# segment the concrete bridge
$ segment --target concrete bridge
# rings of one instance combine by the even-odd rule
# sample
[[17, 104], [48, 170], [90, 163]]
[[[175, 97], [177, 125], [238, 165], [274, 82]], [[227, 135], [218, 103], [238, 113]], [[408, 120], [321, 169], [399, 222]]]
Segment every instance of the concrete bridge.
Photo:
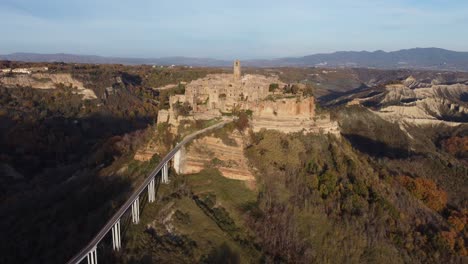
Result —
[[169, 183], [168, 172], [168, 164], [170, 160], [174, 158], [181, 148], [199, 135], [211, 130], [219, 128], [232, 121], [230, 120], [223, 120], [222, 122], [188, 135], [167, 154], [139, 187], [134, 192], [124, 204], [119, 209], [96, 235], [82, 250], [66, 263], [75, 264], [83, 262], [86, 258], [88, 264], [97, 264], [98, 257], [97, 252], [97, 246], [110, 231], [111, 233], [113, 244], [113, 249], [117, 251], [121, 249], [121, 236], [120, 221], [124, 214], [131, 208], [132, 221], [135, 225], [139, 223], [140, 212], [139, 199], [141, 194], [146, 190], [148, 193], [148, 202], [151, 203], [155, 201], [155, 181], [160, 179], [162, 183]]

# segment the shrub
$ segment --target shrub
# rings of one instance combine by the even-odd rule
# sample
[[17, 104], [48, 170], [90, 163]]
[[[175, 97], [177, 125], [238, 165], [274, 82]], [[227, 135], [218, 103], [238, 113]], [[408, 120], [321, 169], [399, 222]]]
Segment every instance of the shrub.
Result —
[[190, 215], [179, 210], [176, 210], [174, 215], [176, 220], [177, 219], [180, 222], [184, 224], [191, 224], [191, 220]]
[[450, 214], [449, 218], [448, 216], [448, 221], [454, 229], [458, 232], [460, 232], [465, 229], [466, 224], [467, 226], [468, 220], [468, 210], [466, 209], [465, 209], [461, 212], [455, 211], [451, 211]]
[[447, 202], [447, 196], [446, 192], [439, 188], [432, 180], [419, 177], [414, 179], [410, 177], [406, 176], [399, 176], [397, 178], [400, 183], [417, 198], [422, 201], [430, 208], [437, 211], [441, 211], [445, 206]]
[[279, 85], [277, 83], [273, 83], [269, 85], [269, 92], [273, 92], [279, 88]]
[[177, 113], [179, 115], [184, 116], [188, 116], [192, 110], [192, 108], [188, 102], [184, 102], [184, 103], [177, 102], [177, 103], [173, 105], [173, 107]]
[[303, 95], [307, 97], [308, 96], [314, 96], [314, 88], [310, 85], [309, 84], [307, 85], [306, 86], [303, 92]]
[[297, 94], [300, 90], [299, 86], [295, 84], [291, 85], [286, 85], [284, 88], [284, 93], [286, 93]]
[[185, 85], [181, 84], [180, 82], [177, 87], [174, 89], [174, 93], [177, 94], [185, 94], [185, 89], [186, 89]]
[[444, 150], [458, 158], [468, 158], [468, 136], [463, 136], [465, 137], [452, 137], [442, 141], [442, 146]]
[[248, 113], [242, 111], [238, 113], [238, 119], [234, 121], [235, 125], [238, 130], [242, 132], [243, 131], [249, 126], [249, 118]]
[[325, 198], [329, 196], [330, 194], [334, 192], [336, 185], [337, 181], [337, 177], [334, 173], [328, 172], [323, 173], [325, 174], [320, 175], [319, 180], [319, 191], [322, 197]]

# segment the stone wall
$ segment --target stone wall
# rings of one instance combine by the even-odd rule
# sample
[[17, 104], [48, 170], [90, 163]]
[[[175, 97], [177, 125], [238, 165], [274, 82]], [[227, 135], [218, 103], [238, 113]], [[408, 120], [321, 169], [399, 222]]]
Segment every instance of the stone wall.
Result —
[[195, 80], [187, 84], [184, 95], [177, 95], [171, 96], [169, 100], [170, 108], [167, 113], [165, 109], [159, 114], [158, 123], [167, 122], [177, 126], [179, 117], [174, 116], [175, 112], [173, 108], [174, 104], [178, 103], [189, 103], [192, 108], [194, 116], [202, 117], [213, 117], [220, 116], [222, 112], [230, 112], [236, 108], [242, 108], [250, 103], [257, 103], [263, 100], [270, 94], [269, 89], [270, 84], [276, 83], [283, 87], [285, 85], [279, 81], [278, 77], [268, 77], [261, 75], [247, 75], [243, 76], [238, 79], [233, 78], [234, 74], [210, 74], [203, 78]]
[[315, 105], [314, 98], [309, 97], [307, 98], [289, 98], [281, 99], [274, 101], [263, 101], [256, 104], [249, 108], [252, 110], [255, 117], [276, 117], [307, 118], [312, 119], [315, 115]]
[[170, 108], [168, 112], [161, 112], [158, 122], [168, 122], [176, 127], [180, 121], [180, 117], [174, 116], [174, 112], [173, 105], [178, 102], [183, 103], [189, 103], [193, 109], [191, 118], [198, 120], [206, 120], [221, 116], [222, 113], [230, 113], [235, 109], [246, 110], [250, 110], [254, 113], [251, 124], [254, 131], [258, 131], [263, 128], [279, 130], [283, 132], [314, 131], [318, 129], [315, 127], [315, 102], [313, 97], [303, 98], [290, 95], [290, 97], [272, 100], [269, 96], [279, 96], [269, 91], [269, 86], [274, 83], [281, 87], [285, 86], [277, 76], [268, 76], [248, 74], [235, 79], [235, 74], [210, 74], [203, 78], [192, 81], [186, 85], [185, 95], [175, 95], [170, 98]]
[[262, 129], [272, 129], [281, 131], [286, 133], [297, 132], [302, 130], [309, 131], [314, 127], [315, 123], [314, 119], [315, 115], [315, 105], [314, 98], [310, 97], [305, 99], [295, 98], [291, 98], [274, 101], [264, 101], [245, 107], [253, 111], [252, 126], [253, 130], [256, 132]]
[[169, 111], [167, 110], [161, 110], [159, 111], [158, 112], [157, 121], [158, 125], [160, 123], [169, 122]]
[[190, 103], [195, 112], [213, 109], [218, 109], [224, 112], [229, 112], [241, 102], [253, 102], [262, 100], [270, 94], [268, 90], [271, 83], [277, 83], [283, 85], [277, 77], [267, 77], [260, 75], [246, 75], [239, 79], [235, 79], [233, 74], [211, 74], [203, 78], [193, 81], [186, 85], [186, 89], [185, 98], [178, 98], [179, 101]]

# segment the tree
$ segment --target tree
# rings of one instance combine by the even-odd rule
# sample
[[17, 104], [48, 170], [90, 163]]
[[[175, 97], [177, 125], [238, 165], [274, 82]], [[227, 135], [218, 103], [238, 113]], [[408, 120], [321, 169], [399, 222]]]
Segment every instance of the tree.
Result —
[[237, 120], [234, 121], [236, 128], [240, 131], [244, 131], [249, 125], [249, 116], [245, 111], [241, 111], [237, 114], [238, 116]]
[[279, 88], [279, 85], [276, 83], [271, 83], [269, 86], [269, 92], [273, 92]]
[[184, 116], [188, 116], [192, 110], [192, 109], [191, 105], [187, 102], [181, 103], [182, 102], [178, 102], [173, 105], [174, 110], [176, 111], [178, 115]]
[[441, 211], [445, 206], [447, 202], [447, 193], [438, 187], [434, 181], [427, 179], [419, 177], [414, 179], [410, 177], [406, 176], [399, 176], [397, 179], [401, 184], [417, 198], [424, 202], [428, 207], [432, 209], [437, 211]]
[[308, 96], [314, 96], [314, 87], [309, 84], [307, 84], [303, 92], [303, 95], [307, 97]]

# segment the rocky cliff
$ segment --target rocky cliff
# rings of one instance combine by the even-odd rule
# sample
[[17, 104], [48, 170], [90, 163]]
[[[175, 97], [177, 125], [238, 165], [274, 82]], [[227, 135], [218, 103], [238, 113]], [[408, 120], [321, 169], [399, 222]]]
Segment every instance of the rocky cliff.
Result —
[[263, 101], [257, 104], [253, 109], [254, 116], [259, 118], [264, 117], [294, 117], [309, 118], [313, 118], [315, 114], [315, 105], [314, 98], [312, 97], [302, 99], [293, 97], [295, 98], [287, 98], [281, 99], [274, 101]]
[[85, 88], [82, 82], [75, 79], [70, 74], [66, 73], [57, 74], [41, 73], [37, 73], [33, 74], [16, 74], [12, 76], [4, 76], [0, 77], [0, 83], [7, 87], [14, 88], [18, 86], [35, 88], [36, 89], [55, 89], [57, 85], [62, 84], [66, 86], [70, 86], [73, 88], [73, 92], [83, 95], [83, 99], [97, 99], [96, 95], [93, 90]]
[[252, 126], [254, 131], [259, 131], [262, 129], [272, 129], [281, 131], [287, 133], [304, 130], [308, 131], [314, 127], [315, 105], [314, 98], [310, 97], [305, 99], [293, 98], [287, 98], [274, 101], [263, 101], [249, 107], [253, 111]]
[[245, 181], [252, 183], [255, 181], [254, 177], [248, 164], [247, 159], [244, 155], [245, 141], [243, 137], [238, 131], [234, 131], [231, 135], [227, 136], [222, 139], [214, 136], [206, 136], [196, 140], [180, 152], [180, 156], [178, 158], [176, 171], [183, 174], [190, 174], [197, 173], [206, 168], [210, 168], [217, 167], [224, 177]]
[[384, 107], [375, 112], [386, 119], [393, 122], [408, 122], [416, 124], [439, 124], [441, 123], [452, 126], [461, 124], [453, 121], [463, 121], [468, 115], [468, 105], [464, 102], [463, 95], [468, 93], [468, 86], [464, 84], [455, 84], [451, 85], [432, 85], [429, 87], [411, 89], [403, 84], [401, 87], [386, 87], [385, 95], [381, 101]]

